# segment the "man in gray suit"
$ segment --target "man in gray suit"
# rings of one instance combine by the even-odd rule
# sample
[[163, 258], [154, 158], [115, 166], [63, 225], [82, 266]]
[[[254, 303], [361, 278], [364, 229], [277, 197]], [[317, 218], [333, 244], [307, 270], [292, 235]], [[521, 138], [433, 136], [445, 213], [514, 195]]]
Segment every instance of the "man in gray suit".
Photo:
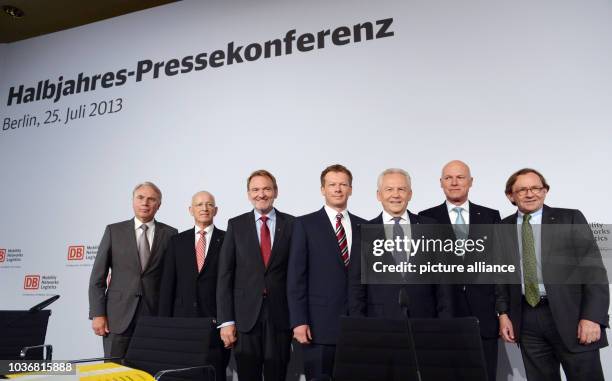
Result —
[[145, 315], [157, 316], [160, 280], [163, 261], [162, 257], [171, 236], [178, 234], [176, 229], [160, 222], [155, 221], [154, 217], [161, 204], [162, 194], [158, 187], [149, 181], [135, 186], [133, 193], [133, 208], [135, 217], [129, 220], [113, 224], [107, 226], [100, 244], [90, 277], [89, 290], [89, 317], [92, 321], [92, 327], [95, 334], [103, 337], [104, 357], [124, 357], [138, 317]]

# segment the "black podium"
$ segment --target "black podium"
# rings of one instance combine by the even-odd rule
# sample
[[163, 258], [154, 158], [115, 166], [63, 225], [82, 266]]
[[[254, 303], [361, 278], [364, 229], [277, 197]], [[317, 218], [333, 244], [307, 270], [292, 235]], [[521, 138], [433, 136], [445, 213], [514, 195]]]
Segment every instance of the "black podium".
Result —
[[[22, 348], [30, 346], [44, 345], [47, 328], [48, 320], [51, 314], [50, 310], [31, 311], [0, 311], [0, 359], [21, 359], [20, 354]], [[37, 348], [28, 351], [25, 359], [39, 360], [43, 359], [43, 348]]]
[[337, 346], [334, 373], [334, 381], [454, 381], [486, 381], [486, 371], [478, 323], [475, 318], [441, 319], [416, 319], [396, 320], [369, 318], [344, 317], [340, 320], [341, 330]]

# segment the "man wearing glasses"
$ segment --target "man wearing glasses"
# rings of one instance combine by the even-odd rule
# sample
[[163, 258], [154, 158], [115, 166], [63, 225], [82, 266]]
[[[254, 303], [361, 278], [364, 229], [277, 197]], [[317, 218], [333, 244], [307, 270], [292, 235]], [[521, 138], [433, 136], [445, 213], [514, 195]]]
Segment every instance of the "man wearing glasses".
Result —
[[502, 248], [511, 250], [521, 274], [520, 283], [497, 286], [496, 308], [499, 315], [500, 335], [507, 343], [519, 343], [528, 380], [561, 380], [560, 364], [568, 380], [604, 380], [599, 354], [599, 349], [608, 345], [604, 328], [608, 326], [609, 286], [599, 251], [594, 242], [591, 231], [583, 214], [577, 210], [547, 207], [544, 202], [550, 188], [542, 174], [533, 169], [524, 168], [511, 175], [506, 184], [505, 192], [510, 202], [519, 209], [516, 213], [502, 220], [502, 224], [516, 225], [516, 229], [503, 236]]

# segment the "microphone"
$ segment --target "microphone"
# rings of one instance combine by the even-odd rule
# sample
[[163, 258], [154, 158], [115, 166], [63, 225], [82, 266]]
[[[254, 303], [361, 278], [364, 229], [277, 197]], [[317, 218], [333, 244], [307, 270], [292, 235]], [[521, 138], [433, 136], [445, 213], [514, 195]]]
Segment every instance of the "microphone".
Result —
[[399, 292], [398, 298], [398, 302], [403, 311], [406, 318], [410, 318], [409, 303], [410, 299], [408, 294], [407, 293], [407, 289], [404, 287], [402, 287]]
[[56, 295], [30, 308], [29, 311], [31, 313], [39, 312], [60, 298], [60, 295]]

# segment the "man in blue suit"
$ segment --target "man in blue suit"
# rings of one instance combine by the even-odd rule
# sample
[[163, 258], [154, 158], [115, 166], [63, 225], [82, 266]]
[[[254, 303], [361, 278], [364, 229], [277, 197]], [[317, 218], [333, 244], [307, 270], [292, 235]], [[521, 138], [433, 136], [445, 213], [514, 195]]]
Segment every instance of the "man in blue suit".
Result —
[[325, 206], [316, 212], [299, 217], [295, 221], [290, 252], [287, 283], [290, 322], [295, 340], [302, 344], [306, 380], [321, 379], [332, 376], [336, 344], [339, 331], [339, 317], [348, 313], [347, 287], [348, 275], [348, 265], [352, 257], [359, 261], [359, 225], [366, 221], [352, 214], [347, 211], [347, 204], [352, 192], [352, 174], [346, 167], [336, 164], [325, 168], [320, 176], [321, 192], [325, 199]]

